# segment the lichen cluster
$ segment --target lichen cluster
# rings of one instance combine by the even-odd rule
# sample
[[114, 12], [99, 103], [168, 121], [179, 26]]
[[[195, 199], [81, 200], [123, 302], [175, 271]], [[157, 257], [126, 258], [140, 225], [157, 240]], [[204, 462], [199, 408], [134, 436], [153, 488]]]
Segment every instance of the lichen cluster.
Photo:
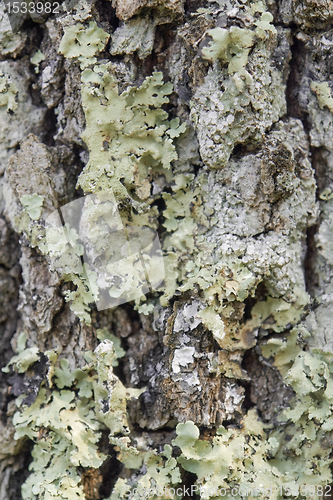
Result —
[[[168, 423], [175, 428], [172, 443], [156, 448], [131, 427], [127, 411], [131, 398], [138, 398], [146, 389], [127, 389], [113, 371], [119, 357], [125, 354], [118, 339], [104, 330], [98, 330], [99, 346], [83, 355], [87, 363], [79, 368], [54, 350], [42, 352], [22, 335], [18, 337], [17, 352], [4, 371], [14, 370], [29, 380], [38, 368], [44, 371], [35, 395], [19, 395], [14, 421], [16, 439], [28, 438], [34, 442], [29, 476], [21, 489], [24, 500], [43, 498], [85, 499], [82, 468], [98, 469], [106, 459], [100, 439], [105, 431], [124, 468], [111, 493], [110, 500], [122, 499], [128, 491], [136, 487], [138, 497], [148, 489], [178, 486], [189, 471], [196, 476], [196, 485], [204, 488], [200, 498], [216, 498], [209, 488], [242, 488], [246, 491], [271, 491], [270, 498], [300, 497], [302, 484], [321, 486], [332, 482], [333, 378], [333, 355], [323, 350], [330, 340], [317, 334], [320, 316], [309, 312], [310, 298], [304, 278], [305, 232], [317, 219], [316, 186], [305, 128], [299, 119], [286, 117], [286, 65], [290, 57], [288, 28], [273, 25], [273, 16], [264, 2], [240, 1], [232, 9], [220, 1], [220, 11], [210, 4], [194, 14], [208, 27], [201, 35], [202, 45], [194, 44], [195, 62], [200, 60], [203, 68], [189, 103], [189, 122], [170, 117], [167, 110], [174, 87], [156, 70], [137, 85], [124, 86], [118, 79], [122, 64], [101, 59], [111, 35], [110, 55], [137, 55], [141, 60], [151, 54], [158, 20], [133, 18], [119, 1], [114, 3], [124, 22], [110, 35], [89, 17], [87, 5], [80, 23], [70, 25], [67, 17], [59, 50], [68, 64], [80, 65], [81, 95], [86, 124], [81, 136], [90, 154], [76, 184], [84, 193], [80, 223], [92, 236], [86, 240], [88, 250], [99, 263], [109, 246], [106, 235], [116, 220], [119, 228], [143, 227], [160, 230], [165, 269], [164, 290], [135, 305], [141, 314], [167, 315], [164, 343], [169, 352], [170, 379], [199, 395], [202, 388], [197, 359], [206, 359], [210, 377], [225, 377], [231, 402], [227, 414], [238, 418], [237, 423], [211, 429], [211, 414], [202, 418], [209, 428], [203, 437], [197, 422]], [[14, 228], [49, 261], [49, 270], [57, 285], [61, 281], [71, 284], [62, 292], [72, 311], [88, 325], [91, 321], [91, 305], [98, 300], [100, 289], [97, 273], [83, 260], [84, 250], [77, 226], [48, 223], [67, 198], [51, 174], [53, 157], [60, 151], [42, 145], [31, 134], [7, 165], [5, 208]], [[235, 380], [250, 381], [241, 364], [244, 352], [255, 348], [261, 362], [276, 367], [285, 385], [291, 387], [296, 395], [287, 410], [276, 409], [273, 423], [265, 424], [254, 410], [241, 410], [244, 389], [235, 387]], [[312, 145], [331, 147], [332, 95], [329, 83], [316, 73], [311, 81], [306, 75], [309, 115], [313, 125], [309, 135]], [[30, 109], [34, 119], [18, 131], [17, 141], [31, 130], [31, 123], [44, 113], [23, 100], [26, 93], [15, 82], [15, 71], [1, 63], [0, 90], [0, 119], [10, 128], [9, 113], [17, 118]], [[329, 186], [320, 195], [324, 216], [316, 239], [323, 269], [332, 266], [330, 250], [332, 190]], [[32, 189], [19, 177], [19, 167], [27, 151], [45, 166], [30, 170]], [[208, 330], [216, 343], [197, 352], [191, 337]], [[307, 7], [296, 2], [292, 15], [302, 25]], [[111, 289], [115, 296], [125, 289], [131, 279]], [[38, 71], [43, 54], [30, 59]], [[330, 295], [321, 297], [319, 311], [323, 310]], [[165, 9], [181, 12], [180, 1]], [[6, 152], [15, 148], [15, 142], [5, 143]], [[133, 13], [143, 7], [133, 2]], [[15, 38], [0, 43], [17, 43]]]
[[[244, 22], [244, 29], [236, 25], [226, 28], [218, 27], [208, 31], [206, 35], [210, 41], [202, 50], [202, 57], [212, 62], [212, 66], [205, 77], [204, 82], [196, 91], [191, 102], [191, 116], [197, 128], [201, 155], [205, 164], [211, 168], [220, 168], [226, 165], [235, 146], [240, 143], [260, 143], [263, 139], [265, 131], [287, 112], [284, 96], [285, 86], [282, 73], [272, 63], [272, 55], [277, 44], [277, 29], [271, 24], [273, 17], [267, 10], [263, 2], [240, 5], [237, 10], [236, 19]], [[221, 15], [221, 22], [225, 21], [224, 11]]]
[[[139, 496], [149, 489], [166, 488], [181, 484], [181, 468], [198, 476], [196, 484], [202, 491], [201, 498], [216, 498], [216, 491], [220, 488], [246, 491], [246, 497], [255, 498], [256, 492], [269, 491], [272, 499], [284, 498], [280, 491], [291, 491], [292, 498], [298, 498], [303, 485], [321, 486], [331, 481], [330, 450], [332, 443], [330, 432], [333, 428], [333, 366], [332, 355], [318, 350], [311, 352], [302, 350], [309, 334], [303, 326], [293, 329], [285, 339], [269, 339], [261, 348], [264, 358], [274, 357], [274, 361], [285, 380], [296, 392], [295, 402], [279, 416], [286, 422], [284, 426], [273, 430], [261, 422], [255, 410], [250, 410], [243, 418], [240, 428], [218, 427], [215, 437], [207, 441], [199, 438], [199, 430], [192, 421], [176, 425], [177, 436], [172, 445], [181, 449], [181, 455], [174, 455], [175, 449], [166, 444], [163, 453], [131, 445], [126, 412], [126, 401], [131, 397], [138, 397], [142, 390], [126, 389], [111, 370], [117, 363], [117, 353], [110, 339], [115, 340], [105, 329], [96, 333], [102, 341], [94, 352], [84, 354], [88, 363], [80, 369], [71, 370], [66, 359], [58, 359], [57, 352], [49, 351], [42, 356], [36, 347], [25, 348], [26, 339], [22, 334], [18, 341], [18, 353], [5, 369], [12, 367], [20, 373], [31, 373], [42, 360], [47, 367], [34, 403], [25, 405], [27, 395], [23, 394], [17, 399], [18, 410], [14, 416], [15, 438], [29, 437], [35, 444], [32, 453], [33, 461], [29, 467], [32, 472], [23, 486], [22, 495], [25, 500], [33, 500], [44, 494], [46, 498], [85, 498], [76, 467], [98, 468], [107, 457], [97, 449], [102, 429], [108, 429], [110, 442], [118, 449], [118, 458], [128, 470], [138, 471], [131, 480], [118, 479], [109, 500], [121, 499], [135, 488]], [[124, 355], [116, 344], [118, 355]], [[312, 463], [318, 464], [315, 472]], [[243, 497], [233, 493], [234, 498]]]

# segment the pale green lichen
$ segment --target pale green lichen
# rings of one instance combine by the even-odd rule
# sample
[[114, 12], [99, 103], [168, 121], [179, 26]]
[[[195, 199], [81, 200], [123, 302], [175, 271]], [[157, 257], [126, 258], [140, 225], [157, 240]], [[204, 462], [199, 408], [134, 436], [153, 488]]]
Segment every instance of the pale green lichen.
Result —
[[[299, 122], [292, 121], [288, 124], [278, 124], [267, 138], [268, 149], [256, 155], [250, 154], [241, 159], [235, 158], [221, 171], [200, 172], [196, 177], [192, 174], [180, 174], [174, 177], [173, 192], [162, 194], [166, 204], [164, 212], [166, 233], [163, 242], [166, 270], [165, 291], [160, 303], [165, 306], [176, 292], [193, 292], [201, 298], [206, 308], [206, 326], [213, 331], [221, 348], [231, 350], [253, 347], [259, 327], [276, 328], [283, 330], [288, 323], [295, 326], [304, 313], [308, 300], [305, 290], [303, 269], [300, 263], [302, 248], [300, 244], [304, 227], [316, 219], [315, 184], [308, 161], [301, 164], [305, 175], [294, 175], [296, 163], [294, 159], [298, 152], [297, 138], [304, 134]], [[253, 320], [242, 325], [232, 319], [236, 309], [247, 297], [253, 297], [260, 282], [265, 284], [269, 297], [266, 302], [259, 302], [252, 311]], [[265, 227], [270, 219], [271, 204], [276, 202], [278, 230], [265, 231]], [[272, 181], [272, 168], [277, 168], [276, 181]], [[268, 167], [274, 150], [274, 167]], [[277, 154], [281, 150], [281, 165]]]
[[[173, 193], [164, 193], [163, 197], [166, 204], [166, 208], [163, 213], [165, 220], [163, 224], [168, 232], [164, 240], [166, 276], [165, 281], [165, 291], [160, 303], [165, 306], [178, 288], [179, 284], [183, 282], [182, 292], [194, 286], [193, 276], [197, 276], [196, 283], [206, 289], [209, 285], [205, 279], [209, 274], [208, 270], [203, 270], [200, 264], [193, 261], [193, 254], [197, 255], [198, 249], [204, 233], [216, 223], [217, 219], [213, 216], [214, 212], [205, 202], [203, 195], [203, 188], [207, 183], [207, 176], [203, 173], [194, 181], [194, 174], [180, 174], [174, 177]], [[183, 255], [182, 260], [178, 258]]]
[[[211, 498], [218, 498], [231, 494], [232, 488], [236, 488], [231, 495], [238, 499], [242, 497], [254, 498], [260, 491], [265, 493], [271, 488], [273, 495], [269, 498], [277, 498], [276, 491], [281, 480], [275, 468], [269, 464], [269, 457], [278, 445], [276, 439], [268, 439], [263, 423], [259, 420], [255, 410], [251, 410], [243, 419], [241, 428], [227, 429], [221, 425], [217, 430], [215, 436], [210, 441], [199, 439], [199, 429], [190, 421], [183, 424], [178, 424], [176, 429], [177, 437], [172, 444], [181, 447], [182, 453], [178, 460], [183, 468], [197, 476], [197, 492], [201, 491], [200, 498], [206, 499]], [[241, 489], [244, 494], [238, 494]]]
[[8, 364], [1, 370], [6, 373], [9, 373], [10, 367], [14, 367], [20, 373], [24, 373], [28, 369], [30, 365], [37, 361], [39, 359], [38, 348], [35, 346], [25, 349], [26, 339], [25, 334], [21, 333], [18, 338], [17, 343], [17, 348], [16, 350], [18, 354], [12, 357]]
[[[133, 86], [119, 93], [112, 64], [96, 64], [96, 54], [104, 48], [108, 35], [94, 24], [67, 27], [60, 49], [65, 56], [77, 59], [85, 70], [82, 74], [82, 97], [87, 123], [83, 137], [89, 149], [89, 162], [80, 177], [79, 184], [86, 193], [112, 189], [122, 206], [121, 212], [126, 224], [156, 225], [157, 211], [149, 209], [153, 200], [151, 186], [155, 174], [164, 176], [173, 192], [163, 192], [165, 204], [163, 245], [166, 257], [166, 290], [161, 302], [165, 307], [176, 292], [197, 292], [201, 304], [194, 321], [194, 328], [202, 322], [211, 331], [223, 349], [240, 350], [254, 347], [256, 331], [268, 329], [280, 333], [300, 322], [307, 302], [301, 262], [303, 230], [315, 214], [315, 185], [311, 171], [301, 160], [303, 151], [297, 148], [295, 139], [305, 142], [302, 126], [293, 120], [278, 125], [266, 136], [269, 152], [246, 155], [245, 159], [226, 161], [235, 144], [253, 137], [248, 130], [255, 130], [254, 140], [258, 139], [285, 111], [284, 90], [281, 76], [269, 63], [277, 36], [264, 3], [257, 4], [244, 7], [252, 23], [249, 29], [233, 27], [208, 31], [214, 41], [202, 53], [216, 64], [191, 104], [198, 131], [202, 155], [208, 167], [225, 165], [224, 174], [203, 169], [197, 176], [187, 172], [173, 176], [171, 168], [177, 156], [174, 140], [185, 130], [178, 120], [169, 120], [162, 106], [167, 103], [173, 86], [164, 84], [161, 73], [155, 73], [138, 87]], [[15, 418], [17, 436], [27, 436], [35, 441], [31, 474], [23, 487], [24, 498], [84, 498], [77, 466], [98, 467], [105, 458], [98, 450], [98, 441], [103, 425], [110, 430], [110, 440], [127, 470], [124, 478], [118, 479], [111, 500], [123, 498], [130, 487], [138, 487], [139, 494], [147, 488], [180, 484], [182, 468], [197, 475], [197, 486], [258, 489], [275, 487], [275, 498], [279, 498], [280, 486], [290, 481], [295, 488], [303, 483], [326, 484], [331, 480], [329, 445], [318, 459], [321, 443], [332, 429], [332, 361], [330, 355], [317, 351], [303, 351], [298, 341], [299, 329], [294, 329], [285, 339], [271, 339], [261, 350], [266, 357], [275, 355], [275, 363], [288, 383], [303, 399], [284, 413], [291, 423], [272, 432], [258, 418], [254, 410], [245, 415], [240, 427], [220, 427], [210, 440], [199, 439], [199, 429], [191, 422], [179, 424], [173, 445], [181, 448], [181, 455], [176, 460], [169, 445], [160, 453], [132, 444], [126, 409], [128, 398], [139, 396], [142, 390], [126, 389], [111, 370], [117, 363], [116, 357], [124, 354], [119, 342], [106, 331], [96, 332], [101, 342], [95, 352], [87, 355], [88, 365], [74, 372], [66, 359], [57, 360], [56, 353], [48, 351], [49, 371], [34, 404], [28, 408], [22, 401]], [[81, 263], [83, 251], [74, 228], [64, 226], [38, 242], [40, 249], [54, 259], [56, 267], [65, 279], [73, 282], [78, 288], [66, 295], [76, 313], [89, 322], [89, 304], [97, 299], [98, 289], [92, 271]], [[238, 329], [240, 320], [231, 321], [237, 305], [254, 296], [260, 281], [269, 289], [266, 300], [258, 301], [251, 310], [252, 319], [241, 326], [252, 334], [250, 341], [244, 341]], [[8, 364], [21, 373], [33, 367], [40, 357], [37, 348], [23, 349], [20, 337], [17, 356]], [[245, 377], [240, 366], [221, 356], [220, 363], [212, 363], [212, 372], [230, 377]], [[22, 202], [32, 228], [42, 205], [26, 197]], [[173, 358], [176, 370], [194, 359], [193, 348], [186, 348], [186, 359]], [[206, 149], [208, 135], [223, 143], [220, 150], [213, 145], [209, 154]], [[221, 122], [222, 130], [217, 139], [211, 126]], [[206, 115], [207, 95], [212, 105]], [[142, 307], [148, 312], [153, 307], [151, 302]], [[247, 177], [253, 181], [248, 195]], [[279, 161], [278, 150], [288, 161]], [[213, 497], [206, 491], [200, 498]], [[263, 198], [255, 199], [259, 191]], [[295, 435], [290, 441], [288, 432]]]
[[70, 303], [71, 310], [82, 320], [83, 320], [89, 325], [91, 321], [90, 312], [90, 305], [97, 300], [98, 292], [98, 288], [96, 284], [96, 274], [90, 268], [88, 263], [82, 263], [81, 259], [84, 251], [83, 246], [78, 241], [78, 235], [75, 229], [66, 224], [62, 227], [57, 211], [55, 219], [56, 224], [47, 224], [45, 229], [44, 221], [40, 221], [43, 200], [43, 196], [39, 195], [24, 195], [21, 199], [24, 209], [21, 215], [18, 219], [18, 224], [17, 229], [25, 233], [28, 237], [32, 247], [38, 247], [41, 252], [46, 256], [49, 261], [50, 269], [56, 271], [65, 282], [71, 282], [76, 286], [76, 290], [67, 290], [64, 294], [65, 300]]
[[109, 332], [107, 328], [101, 328], [103, 329], [99, 329], [95, 332], [97, 337], [101, 342], [105, 340], [110, 340], [113, 344], [113, 345], [115, 352], [115, 357], [112, 362], [112, 366], [115, 367], [119, 365], [118, 359], [123, 357], [125, 355], [125, 351], [124, 350], [121, 346], [121, 342], [119, 338]]
[[296, 300], [293, 302], [287, 302], [286, 300], [269, 297], [264, 301], [257, 302], [251, 311], [251, 317], [253, 318], [246, 323], [244, 328], [250, 330], [259, 328], [272, 330], [278, 333], [284, 331], [288, 325], [294, 325], [298, 323], [305, 312], [305, 307], [309, 302], [309, 295], [303, 290], [295, 288], [295, 294]]
[[218, 343], [221, 343], [225, 335], [224, 324], [220, 316], [213, 307], [207, 307], [198, 313], [197, 317], [201, 318], [204, 325], [212, 332], [214, 337]]
[[180, 446], [182, 453], [177, 461], [180, 465], [197, 476], [196, 486], [201, 498], [219, 498], [229, 493], [237, 499], [244, 497], [253, 498], [259, 495], [268, 495], [272, 500], [287, 497], [297, 498], [301, 497], [310, 498], [318, 487], [322, 489], [332, 481], [331, 456], [333, 421], [333, 355], [319, 350], [303, 351], [304, 341], [310, 334], [301, 326], [293, 329], [285, 338], [270, 339], [261, 348], [263, 354], [267, 359], [274, 355], [274, 363], [281, 373], [286, 384], [291, 385], [296, 394], [294, 403], [280, 414], [280, 419], [286, 423], [271, 430], [271, 426], [262, 424], [254, 410], [249, 411], [244, 417], [240, 428], [227, 429], [222, 426], [217, 429], [216, 436], [209, 440], [199, 439], [199, 429], [190, 421], [176, 426], [177, 438], [173, 441], [173, 445]]
[[111, 36], [111, 43], [110, 52], [112, 55], [127, 54], [132, 54], [137, 51], [139, 58], [143, 59], [149, 55], [153, 51], [155, 32], [155, 22], [145, 17], [136, 17], [120, 25]]
[[16, 85], [12, 80], [9, 75], [2, 74], [0, 77], [0, 107], [4, 106], [7, 112], [11, 111], [15, 111], [18, 107], [17, 98], [18, 91]]
[[[96, 193], [100, 190], [112, 192], [118, 202], [122, 202], [120, 213], [125, 225], [156, 226], [157, 210], [149, 208], [153, 200], [151, 196], [151, 182], [155, 174], [170, 177], [171, 162], [178, 158], [173, 140], [185, 131], [185, 125], [180, 125], [178, 118], [169, 121], [167, 112], [162, 109], [163, 105], [169, 102], [168, 96], [172, 91], [172, 84], [163, 82], [162, 73], [155, 73], [146, 79], [139, 88], [133, 86], [119, 94], [117, 82], [114, 74], [113, 67], [111, 63], [96, 65], [91, 69], [85, 69], [82, 74], [82, 103], [86, 118], [86, 129], [81, 136], [89, 148], [89, 160], [78, 180], [78, 185], [87, 193]], [[81, 25], [66, 29], [59, 49], [66, 57], [77, 58], [83, 68], [96, 62], [94, 55], [104, 47], [107, 40], [107, 35], [91, 23], [87, 30]], [[70, 279], [78, 286], [76, 291], [67, 293], [67, 299], [74, 299], [71, 308], [88, 322], [88, 301], [97, 296], [98, 286], [94, 293], [89, 286], [87, 300], [81, 300], [88, 281], [77, 274]], [[132, 287], [137, 288], [137, 280], [128, 277], [123, 285], [126, 289], [133, 280]], [[86, 44], [93, 30], [93, 45], [88, 51]], [[120, 295], [122, 291], [117, 289], [113, 292]]]
[[22, 32], [16, 33], [13, 31], [9, 17], [6, 11], [6, 7], [4, 3], [0, 3], [0, 53], [4, 56], [16, 56], [19, 51], [23, 49], [25, 45], [27, 39], [27, 35]]
[[[136, 491], [135, 498], [145, 497], [150, 490], [151, 499], [166, 498], [163, 492], [181, 483], [181, 477], [180, 470], [176, 458], [172, 457], [172, 447], [166, 444], [163, 451], [159, 453], [155, 451], [140, 451], [139, 456], [139, 461], [135, 464], [135, 468], [140, 468], [146, 472], [137, 474], [135, 479], [126, 480], [121, 478], [117, 480], [109, 500], [120, 500], [129, 495], [134, 495], [134, 488]], [[131, 462], [123, 459], [125, 466], [131, 468]], [[172, 496], [176, 500], [180, 500], [182, 496], [176, 494]]]
[[[87, 352], [84, 357], [90, 362], [81, 369], [70, 370], [68, 359], [61, 359], [57, 362], [58, 354], [51, 350], [45, 353], [48, 359], [48, 373], [40, 388], [34, 403], [29, 406], [25, 404], [26, 395], [21, 395], [17, 400], [18, 409], [13, 418], [15, 429], [15, 439], [27, 437], [35, 443], [32, 453], [33, 460], [29, 467], [31, 473], [22, 487], [22, 499], [33, 500], [38, 498], [85, 499], [77, 466], [99, 468], [107, 457], [97, 449], [102, 429], [109, 428], [110, 437], [129, 434], [126, 410], [127, 400], [140, 394], [143, 390], [126, 389], [111, 371], [117, 356], [110, 340], [104, 340], [93, 353]], [[18, 354], [14, 356], [4, 371], [8, 372], [11, 366], [20, 373], [33, 369], [34, 364], [40, 360], [40, 353], [36, 347], [24, 348], [26, 340], [22, 334], [18, 340]], [[104, 337], [109, 335], [104, 331]]]
[[333, 98], [331, 94], [331, 90], [329, 85], [328, 82], [321, 82], [323, 83], [311, 81], [311, 90], [314, 91], [317, 97], [320, 108], [323, 109], [326, 107], [333, 113]]
[[[332, 459], [331, 455], [333, 422], [333, 365], [332, 354], [318, 349], [303, 351], [304, 342], [310, 334], [302, 325], [301, 326], [292, 330], [285, 339], [277, 338], [270, 339], [261, 348], [263, 355], [267, 358], [274, 355], [274, 363], [282, 374], [286, 383], [292, 386], [295, 392], [295, 399], [291, 407], [283, 412], [280, 419], [286, 423], [272, 431], [271, 436], [278, 441], [279, 445], [271, 460], [271, 464], [282, 474], [285, 481], [290, 484], [294, 492], [293, 496], [297, 498], [302, 485], [323, 486], [332, 483], [332, 473], [331, 469]], [[312, 496], [309, 492], [305, 497]]]
[[207, 33], [213, 40], [208, 47], [205, 47], [202, 52], [203, 53], [203, 57], [213, 62], [219, 59], [228, 64], [228, 73], [231, 75], [237, 73], [239, 77], [244, 76], [246, 83], [251, 83], [251, 76], [246, 72], [245, 67], [248, 61], [248, 55], [254, 42], [254, 32], [234, 26], [229, 29], [216, 28], [208, 31]]
[[37, 221], [40, 217], [42, 212], [42, 208], [44, 197], [40, 195], [36, 194], [32, 195], [24, 195], [20, 200], [25, 210], [28, 215], [32, 220]]
[[[181, 484], [181, 468], [198, 476], [195, 486], [203, 499], [216, 498], [225, 491], [238, 499], [245, 496], [251, 499], [264, 493], [277, 500], [289, 495], [297, 499], [305, 485], [317, 487], [329, 484], [332, 480], [330, 451], [332, 439], [330, 435], [333, 428], [333, 355], [317, 350], [310, 352], [302, 350], [308, 332], [302, 327], [296, 327], [284, 339], [271, 339], [261, 348], [266, 359], [272, 356], [286, 383], [291, 385], [296, 392], [296, 402], [281, 414], [281, 419], [287, 421], [286, 425], [271, 430], [271, 426], [263, 424], [253, 409], [244, 416], [239, 428], [218, 427], [215, 437], [203, 440], [199, 436], [199, 429], [190, 421], [176, 426], [177, 437], [172, 444], [180, 448], [181, 454], [177, 459], [172, 456], [172, 448], [166, 444], [162, 453], [130, 445], [129, 431], [126, 413], [126, 400], [143, 392], [125, 389], [111, 371], [116, 356], [111, 342], [105, 339], [93, 353], [87, 353], [88, 366], [71, 372], [67, 359], [61, 359], [58, 365], [55, 352], [45, 352], [49, 360], [49, 377], [53, 382], [52, 392], [45, 386], [41, 387], [35, 402], [27, 408], [22, 400], [25, 396], [18, 398], [19, 409], [14, 418], [17, 439], [26, 435], [36, 443], [32, 453], [31, 474], [23, 486], [22, 495], [25, 500], [32, 500], [42, 495], [46, 498], [85, 498], [80, 483], [81, 477], [76, 468], [80, 466], [98, 468], [105, 458], [98, 450], [98, 440], [104, 424], [110, 431], [110, 442], [116, 446], [118, 457], [129, 471], [134, 468], [135, 474], [129, 479], [118, 478], [109, 500], [120, 499], [134, 491], [139, 495], [150, 489], [158, 499], [160, 491]], [[21, 372], [32, 366], [37, 360], [35, 355], [28, 360], [30, 355], [24, 349], [25, 340], [22, 335], [18, 341], [19, 354], [9, 364]], [[107, 337], [109, 332], [101, 331], [98, 336]], [[308, 488], [302, 497], [311, 498]]]
[[255, 37], [265, 40], [269, 31], [274, 34], [277, 33], [276, 28], [271, 23], [274, 17], [268, 12], [264, 11], [265, 7], [263, 3], [259, 2], [252, 6], [247, 12], [251, 15], [261, 12], [260, 19], [253, 20], [253, 24], [254, 30], [233, 26], [229, 29], [219, 28], [210, 29], [207, 33], [212, 39], [208, 46], [203, 48], [202, 53], [204, 58], [213, 62], [219, 59], [223, 62], [228, 64], [228, 71], [229, 75], [235, 75], [234, 79], [237, 86], [240, 85], [243, 89], [243, 83], [239, 80], [243, 78], [247, 84], [252, 83], [252, 78], [245, 68], [248, 62], [249, 53], [255, 42]]

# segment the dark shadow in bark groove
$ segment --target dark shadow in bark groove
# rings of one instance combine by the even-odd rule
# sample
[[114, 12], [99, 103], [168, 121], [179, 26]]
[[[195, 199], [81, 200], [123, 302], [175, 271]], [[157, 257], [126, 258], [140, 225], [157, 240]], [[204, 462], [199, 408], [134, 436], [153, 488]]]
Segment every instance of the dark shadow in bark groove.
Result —
[[304, 274], [306, 289], [310, 296], [314, 297], [315, 293], [315, 290], [318, 286], [319, 282], [318, 274], [317, 276], [315, 265], [317, 258], [318, 251], [316, 245], [316, 235], [319, 229], [319, 225], [315, 225], [307, 228], [306, 243], [306, 253], [303, 264], [304, 270]]
[[257, 347], [245, 352], [242, 364], [242, 368], [244, 368], [251, 379], [246, 388], [246, 396], [244, 402], [244, 409], [255, 407], [258, 411], [260, 418], [265, 422], [269, 422], [279, 426], [277, 419], [278, 414], [285, 408], [289, 407], [289, 400], [294, 395], [294, 391], [289, 387], [285, 385], [280, 374], [276, 368], [268, 362], [263, 362], [262, 356], [258, 352], [258, 348]]

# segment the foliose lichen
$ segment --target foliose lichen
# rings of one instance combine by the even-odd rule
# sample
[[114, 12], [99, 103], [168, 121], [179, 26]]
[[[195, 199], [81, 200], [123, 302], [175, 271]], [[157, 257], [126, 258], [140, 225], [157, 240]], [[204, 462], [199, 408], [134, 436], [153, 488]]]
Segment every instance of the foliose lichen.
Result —
[[328, 82], [311, 82], [311, 90], [312, 90], [316, 93], [321, 110], [322, 109], [326, 106], [333, 114], [333, 98], [331, 95], [331, 90], [329, 86]]
[[[282, 72], [272, 65], [272, 55], [277, 44], [277, 29], [271, 24], [273, 17], [268, 11], [264, 2], [254, 2], [247, 4], [241, 4], [232, 11], [232, 17], [237, 17], [234, 10], [238, 11], [240, 20], [246, 19], [244, 29], [236, 25], [229, 28], [215, 28], [207, 32], [209, 44], [202, 49], [202, 57], [213, 63], [204, 79], [204, 83], [197, 88], [191, 101], [191, 116], [197, 131], [201, 156], [205, 164], [211, 168], [221, 168], [226, 165], [235, 146], [240, 143], [262, 143], [264, 132], [286, 112], [285, 85]], [[224, 14], [220, 14], [223, 21]]]
[[42, 355], [35, 346], [25, 348], [26, 340], [24, 335], [19, 336], [17, 344], [17, 353], [3, 371], [14, 369], [19, 373], [29, 373], [29, 369], [41, 361], [42, 357], [47, 358], [47, 371], [32, 404], [26, 403], [28, 395], [22, 394], [16, 400], [18, 409], [13, 418], [15, 429], [15, 439], [28, 438], [34, 442], [32, 453], [33, 460], [29, 467], [31, 473], [22, 487], [22, 499], [33, 500], [41, 497], [50, 499], [55, 498], [69, 499], [76, 498], [84, 500], [85, 496], [78, 467], [99, 468], [107, 456], [99, 451], [98, 443], [103, 429], [109, 429], [111, 441], [112, 435], [129, 434], [126, 410], [127, 400], [140, 394], [143, 390], [127, 389], [112, 372], [112, 368], [115, 364], [116, 354], [107, 332], [103, 331], [101, 335], [104, 339], [94, 352], [85, 352], [87, 364], [81, 368], [71, 369], [69, 362], [66, 358], [59, 359], [56, 351], [47, 351]]
[[[101, 343], [94, 352], [86, 353], [87, 365], [76, 369], [53, 351], [46, 352], [48, 372], [30, 408], [22, 395], [14, 421], [18, 438], [26, 435], [35, 442], [31, 474], [23, 487], [24, 498], [84, 498], [78, 466], [98, 468], [106, 457], [97, 448], [102, 429], [109, 429], [109, 438], [126, 470], [116, 483], [110, 500], [123, 498], [128, 488], [137, 487], [139, 495], [147, 488], [179, 484], [183, 470], [196, 474], [198, 486], [251, 489], [250, 499], [263, 489], [273, 491], [271, 498], [282, 498], [281, 486], [289, 485], [292, 497], [299, 498], [303, 484], [322, 485], [331, 482], [332, 381], [333, 363], [331, 354], [309, 348], [307, 330], [301, 325], [309, 299], [305, 286], [302, 262], [305, 229], [316, 220], [315, 183], [304, 129], [300, 121], [291, 119], [278, 120], [286, 111], [284, 77], [272, 62], [278, 34], [265, 3], [244, 3], [236, 8], [245, 22], [229, 26], [236, 13], [231, 13], [224, 28], [218, 27], [207, 31], [208, 43], [202, 50], [202, 57], [212, 64], [202, 84], [195, 92], [190, 107], [198, 135], [200, 152], [204, 165], [198, 174], [183, 167], [178, 171], [175, 139], [181, 136], [185, 128], [177, 119], [171, 121], [162, 106], [168, 102], [173, 85], [164, 83], [161, 73], [155, 73], [138, 86], [129, 87], [120, 94], [112, 64], [97, 60], [97, 53], [104, 49], [108, 35], [94, 23], [67, 27], [59, 50], [67, 57], [79, 61], [82, 71], [82, 101], [86, 117], [86, 128], [82, 136], [89, 150], [89, 160], [77, 183], [88, 194], [111, 189], [116, 198], [120, 214], [126, 225], [157, 226], [157, 210], [151, 206], [157, 193], [165, 202], [162, 239], [167, 273], [165, 292], [160, 301], [164, 307], [176, 296], [186, 293], [192, 300], [175, 315], [174, 332], [179, 334], [185, 321], [187, 333], [202, 324], [211, 331], [221, 350], [216, 357], [210, 356], [212, 373], [230, 378], [246, 378], [240, 364], [242, 353], [268, 334], [280, 336], [261, 342], [261, 351], [266, 363], [274, 362], [284, 379], [295, 391], [295, 403], [279, 417], [285, 422], [274, 430], [262, 423], [254, 411], [246, 413], [238, 425], [221, 426], [207, 438], [201, 440], [199, 428], [193, 422], [179, 423], [173, 445], [181, 450], [180, 455], [167, 444], [162, 451], [148, 448], [140, 437], [132, 438], [126, 408], [129, 397], [138, 397], [142, 390], [126, 389], [112, 371], [123, 352], [118, 342], [105, 331], [97, 332]], [[18, 210], [25, 215], [22, 227], [32, 244], [54, 259], [62, 278], [73, 282], [78, 290], [66, 292], [77, 315], [89, 322], [89, 304], [95, 300], [98, 288], [88, 267], [81, 265], [82, 250], [75, 231], [65, 226], [60, 232], [43, 233], [46, 197], [41, 193], [20, 193], [18, 188]], [[7, 367], [26, 374], [43, 356], [34, 345], [25, 350], [22, 336], [18, 343], [18, 352]], [[171, 358], [171, 365], [176, 376], [193, 362], [197, 353], [192, 346], [177, 345]], [[238, 143], [259, 146], [265, 134], [264, 148], [229, 157]], [[120, 39], [127, 23], [114, 37], [112, 50], [140, 51], [140, 44], [124, 48]], [[326, 86], [314, 87], [321, 107], [329, 108], [331, 103]], [[244, 320], [245, 300], [249, 301], [251, 319]], [[263, 300], [256, 299], [260, 284], [265, 296]], [[156, 303], [150, 302], [143, 307], [149, 314]], [[200, 498], [215, 498], [206, 488]], [[325, 227], [319, 237], [325, 240]], [[47, 464], [45, 450], [51, 459]]]

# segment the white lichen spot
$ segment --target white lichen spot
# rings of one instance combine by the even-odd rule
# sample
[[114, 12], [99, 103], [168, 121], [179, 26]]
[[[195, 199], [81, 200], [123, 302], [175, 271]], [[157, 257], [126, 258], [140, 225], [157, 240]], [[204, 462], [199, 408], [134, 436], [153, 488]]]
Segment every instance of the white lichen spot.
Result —
[[174, 324], [174, 332], [179, 332], [181, 331], [186, 332], [194, 329], [201, 323], [201, 319], [197, 315], [201, 308], [202, 310], [202, 302], [195, 300], [191, 304], [187, 304], [182, 310], [178, 311]]
[[172, 369], [174, 373], [178, 373], [181, 371], [181, 367], [185, 367], [190, 364], [194, 363], [194, 358], [193, 358], [195, 351], [194, 347], [184, 347], [175, 350], [173, 359], [172, 364]]

